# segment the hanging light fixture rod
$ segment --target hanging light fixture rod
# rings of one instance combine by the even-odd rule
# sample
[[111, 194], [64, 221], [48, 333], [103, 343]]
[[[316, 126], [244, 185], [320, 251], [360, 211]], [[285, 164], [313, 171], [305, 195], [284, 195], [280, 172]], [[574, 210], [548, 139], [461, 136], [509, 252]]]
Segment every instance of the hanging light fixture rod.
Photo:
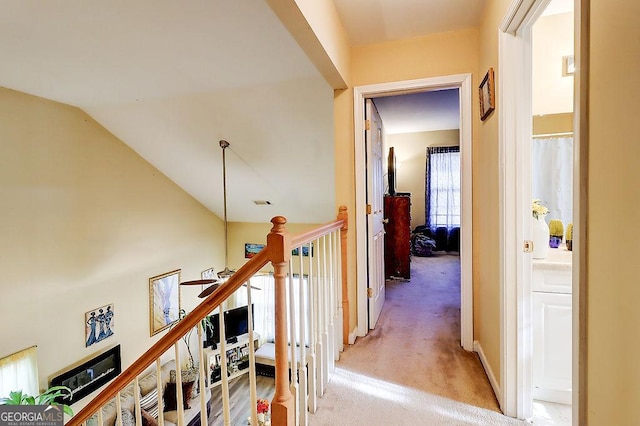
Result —
[[224, 140], [220, 140], [219, 144], [222, 149], [223, 175], [223, 209], [224, 228], [225, 250], [225, 270], [218, 274], [222, 279], [227, 278], [232, 274], [228, 267], [228, 229], [227, 206], [227, 191], [226, 168], [226, 150], [230, 145], [228, 141]]

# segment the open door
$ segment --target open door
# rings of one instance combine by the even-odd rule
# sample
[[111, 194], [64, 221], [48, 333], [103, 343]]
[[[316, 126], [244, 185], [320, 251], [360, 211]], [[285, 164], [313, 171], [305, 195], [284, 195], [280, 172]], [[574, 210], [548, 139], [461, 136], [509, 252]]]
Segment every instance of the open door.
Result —
[[383, 165], [382, 122], [371, 99], [367, 99], [365, 104], [366, 132], [365, 141], [366, 147], [367, 203], [368, 207], [367, 225], [368, 281], [368, 317], [369, 329], [373, 329], [378, 321], [385, 299], [384, 258], [383, 187]]

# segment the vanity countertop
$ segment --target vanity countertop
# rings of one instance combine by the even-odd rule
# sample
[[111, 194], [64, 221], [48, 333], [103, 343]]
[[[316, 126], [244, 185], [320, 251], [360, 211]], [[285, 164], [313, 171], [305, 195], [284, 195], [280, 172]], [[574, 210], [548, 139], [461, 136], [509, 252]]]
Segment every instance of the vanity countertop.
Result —
[[571, 270], [572, 266], [572, 251], [567, 250], [564, 244], [555, 249], [553, 248], [549, 248], [548, 253], [548, 257], [544, 259], [532, 259], [533, 269], [563, 270]]

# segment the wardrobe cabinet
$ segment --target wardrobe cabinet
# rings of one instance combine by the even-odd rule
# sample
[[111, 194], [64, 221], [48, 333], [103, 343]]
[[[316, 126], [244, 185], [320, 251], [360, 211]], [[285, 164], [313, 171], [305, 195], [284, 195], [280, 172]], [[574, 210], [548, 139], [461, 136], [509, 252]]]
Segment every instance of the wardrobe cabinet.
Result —
[[385, 279], [399, 278], [410, 279], [410, 256], [411, 252], [410, 247], [411, 221], [410, 211], [411, 203], [410, 194], [404, 195], [388, 195], [384, 197], [385, 238]]

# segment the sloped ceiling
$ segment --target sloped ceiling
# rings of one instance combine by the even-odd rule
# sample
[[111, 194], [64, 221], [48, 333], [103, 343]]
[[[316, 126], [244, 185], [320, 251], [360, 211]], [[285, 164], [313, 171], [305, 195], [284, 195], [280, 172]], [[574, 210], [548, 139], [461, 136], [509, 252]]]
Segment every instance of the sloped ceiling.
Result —
[[[267, 222], [274, 215], [284, 215], [292, 222], [323, 222], [335, 217], [333, 138], [333, 92], [296, 44], [263, 0], [202, 0], [198, 1], [150, 0], [96, 2], [81, 0], [3, 2], [0, 17], [0, 51], [4, 63], [0, 70], [0, 85], [81, 108], [221, 218], [223, 212], [220, 138], [232, 143], [228, 155], [228, 216], [231, 221]], [[270, 200], [272, 206], [255, 206], [252, 200]]]

